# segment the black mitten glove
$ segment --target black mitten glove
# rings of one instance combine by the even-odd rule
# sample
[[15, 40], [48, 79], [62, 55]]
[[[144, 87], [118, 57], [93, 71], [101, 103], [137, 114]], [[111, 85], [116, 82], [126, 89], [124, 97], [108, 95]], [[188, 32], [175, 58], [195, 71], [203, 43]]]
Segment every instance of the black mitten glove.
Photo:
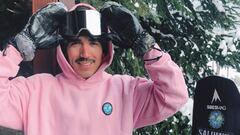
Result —
[[148, 51], [150, 47], [154, 45], [155, 41], [154, 38], [145, 31], [143, 29], [137, 18], [126, 8], [119, 4], [118, 3], [109, 1], [110, 2], [106, 2], [100, 10], [100, 12], [102, 16], [103, 21], [110, 27], [110, 31], [114, 34], [111, 35], [111, 39], [114, 45], [116, 45], [123, 48], [132, 48], [136, 56], [142, 58], [146, 51]]
[[17, 34], [13, 40], [13, 45], [19, 50], [23, 57], [24, 61], [30, 61], [34, 58], [34, 54], [36, 49], [42, 49], [56, 47], [59, 43], [62, 38], [58, 33], [57, 31], [61, 22], [61, 20], [65, 15], [67, 9], [63, 3], [57, 2], [55, 3], [51, 3], [37, 11], [36, 13], [31, 16], [28, 22], [22, 31], [18, 34]]

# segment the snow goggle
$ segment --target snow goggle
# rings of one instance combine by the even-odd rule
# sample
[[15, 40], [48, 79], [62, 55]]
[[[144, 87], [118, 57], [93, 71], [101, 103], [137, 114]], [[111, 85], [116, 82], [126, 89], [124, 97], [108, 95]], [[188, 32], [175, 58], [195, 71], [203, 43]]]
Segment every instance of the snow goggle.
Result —
[[100, 37], [104, 35], [107, 35], [108, 31], [107, 24], [106, 26], [104, 22], [102, 22], [101, 15], [98, 11], [94, 10], [74, 10], [72, 11], [67, 13], [65, 22], [61, 32], [62, 36], [66, 38], [77, 38], [83, 34], [89, 34], [94, 37]]

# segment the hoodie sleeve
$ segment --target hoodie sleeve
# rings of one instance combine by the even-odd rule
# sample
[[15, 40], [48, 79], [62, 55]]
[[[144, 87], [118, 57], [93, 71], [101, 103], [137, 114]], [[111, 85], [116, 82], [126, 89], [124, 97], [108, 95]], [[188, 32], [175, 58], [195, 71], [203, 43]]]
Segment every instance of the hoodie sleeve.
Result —
[[167, 53], [153, 49], [145, 54], [144, 59], [151, 59], [160, 56], [162, 57], [158, 60], [154, 61], [149, 61], [145, 62], [145, 67], [151, 79], [152, 80], [137, 79], [137, 83], [134, 91], [133, 104], [133, 116], [134, 128], [139, 128], [144, 126], [149, 125], [155, 124], [167, 118], [177, 112], [186, 102], [188, 98], [187, 88], [184, 80], [183, 75], [180, 69], [171, 59], [170, 55]]
[[0, 126], [8, 127], [10, 128], [22, 130], [23, 126], [23, 120], [22, 120], [25, 108], [27, 105], [26, 101], [28, 93], [26, 89], [27, 89], [27, 87], [24, 83], [25, 78], [21, 77], [18, 77], [18, 79], [14, 79], [10, 80], [9, 78], [14, 77], [16, 76], [19, 69], [18, 63], [19, 64], [22, 60], [22, 58], [20, 54], [13, 46], [9, 45], [9, 47], [4, 51], [6, 52], [0, 51]]

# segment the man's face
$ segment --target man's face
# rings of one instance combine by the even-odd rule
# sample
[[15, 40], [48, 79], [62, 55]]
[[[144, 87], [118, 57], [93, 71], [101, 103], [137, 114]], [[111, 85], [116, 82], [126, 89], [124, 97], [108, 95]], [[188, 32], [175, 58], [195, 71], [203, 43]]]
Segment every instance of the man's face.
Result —
[[86, 79], [92, 76], [97, 70], [101, 64], [103, 56], [103, 51], [100, 42], [93, 40], [86, 36], [81, 36], [78, 41], [74, 41], [69, 43], [67, 47], [67, 50], [68, 60], [70, 64], [76, 73], [85, 79]]

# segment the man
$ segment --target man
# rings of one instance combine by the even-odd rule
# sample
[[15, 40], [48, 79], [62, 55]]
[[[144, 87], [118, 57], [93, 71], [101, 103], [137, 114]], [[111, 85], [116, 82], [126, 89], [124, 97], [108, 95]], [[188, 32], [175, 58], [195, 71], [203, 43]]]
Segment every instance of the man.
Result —
[[[154, 41], [152, 37], [144, 31], [139, 23], [129, 10], [114, 2], [106, 2], [101, 9], [102, 20], [99, 19], [100, 14], [92, 7], [86, 4], [81, 4], [77, 5], [71, 10], [67, 12], [63, 4], [59, 3], [52, 3], [36, 12], [30, 19], [26, 26], [14, 39], [7, 49], [1, 53], [0, 60], [1, 69], [0, 74], [0, 125], [16, 129], [23, 130], [28, 135], [122, 135], [130, 135], [134, 129], [159, 122], [174, 114], [186, 101], [188, 97], [185, 83], [180, 69], [171, 59], [169, 55], [161, 50]], [[34, 56], [35, 49], [40, 49], [54, 47], [59, 43], [62, 45], [57, 47], [57, 61], [63, 72], [55, 76], [48, 74], [37, 74], [27, 78], [19, 77], [9, 80], [9, 77], [14, 77], [18, 70], [18, 65], [22, 60], [31, 60]], [[113, 49], [110, 40], [119, 47], [132, 48], [135, 54], [145, 61], [145, 67], [152, 80], [126, 75], [113, 75], [109, 74], [104, 71], [111, 63], [113, 55]], [[108, 32], [105, 22], [112, 33]], [[60, 26], [60, 35], [56, 31]], [[63, 23], [60, 18], [65, 18]]]

